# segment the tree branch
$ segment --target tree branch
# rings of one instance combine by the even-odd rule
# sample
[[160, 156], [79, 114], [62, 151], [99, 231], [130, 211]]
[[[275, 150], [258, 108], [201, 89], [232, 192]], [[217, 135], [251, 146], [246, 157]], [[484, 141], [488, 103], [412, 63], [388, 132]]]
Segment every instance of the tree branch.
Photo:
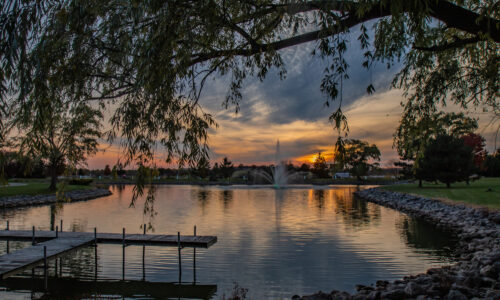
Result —
[[199, 63], [215, 58], [223, 56], [250, 56], [255, 54], [272, 50], [275, 51], [312, 41], [340, 33], [346, 29], [367, 21], [377, 18], [389, 16], [391, 13], [389, 8], [374, 7], [370, 11], [366, 12], [363, 16], [359, 17], [353, 12], [346, 18], [340, 21], [338, 26], [335, 27], [328, 30], [318, 30], [295, 36], [285, 39], [266, 44], [262, 44], [257, 48], [251, 47], [253, 48], [228, 49], [204, 53], [195, 54], [189, 65], [193, 65]]
[[[370, 10], [359, 16], [356, 9], [358, 4], [351, 1], [313, 1], [296, 4], [290, 4], [278, 5], [266, 9], [260, 12], [261, 16], [271, 13], [280, 11], [289, 14], [294, 14], [308, 11], [329, 9], [344, 12], [348, 12], [348, 17], [340, 21], [338, 26], [333, 29], [327, 30], [318, 30], [262, 45], [258, 47], [253, 42], [251, 48], [246, 47], [233, 49], [225, 49], [204, 53], [194, 54], [189, 66], [199, 63], [218, 57], [225, 56], [250, 56], [259, 53], [272, 50], [276, 51], [281, 49], [316, 40], [329, 36], [334, 35], [359, 24], [370, 20], [389, 16], [393, 13], [388, 5], [374, 4]], [[445, 0], [439, 0], [435, 1], [429, 1], [429, 15], [445, 23], [449, 26], [475, 35], [476, 37], [459, 41], [445, 45], [419, 49], [426, 51], [441, 51], [446, 49], [480, 41], [485, 40], [476, 36], [480, 33], [486, 34], [496, 42], [500, 42], [500, 21], [490, 17], [480, 15], [474, 12], [461, 7]], [[402, 12], [412, 12], [413, 8], [409, 5], [405, 5], [402, 9]], [[232, 20], [237, 24], [243, 22], [242, 19]], [[255, 17], [260, 14], [256, 13], [251, 16]]]
[[453, 49], [465, 46], [469, 44], [477, 43], [478, 42], [484, 40], [477, 37], [472, 37], [474, 38], [463, 39], [457, 38], [456, 37], [454, 42], [447, 43], [445, 44], [428, 47], [423, 47], [414, 45], [413, 47], [414, 49], [422, 51], [439, 52], [451, 49]]

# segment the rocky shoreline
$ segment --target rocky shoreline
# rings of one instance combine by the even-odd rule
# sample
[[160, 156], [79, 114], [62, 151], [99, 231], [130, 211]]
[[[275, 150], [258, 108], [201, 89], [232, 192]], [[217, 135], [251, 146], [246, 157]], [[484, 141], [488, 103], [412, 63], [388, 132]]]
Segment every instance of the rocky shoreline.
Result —
[[13, 208], [25, 206], [39, 205], [56, 203], [58, 200], [61, 201], [61, 199], [68, 199], [73, 202], [77, 201], [81, 201], [88, 200], [111, 195], [112, 193], [107, 189], [98, 188], [96, 189], [78, 190], [64, 193], [63, 197], [56, 198], [58, 197], [55, 194], [37, 195], [19, 195], [8, 197], [4, 197], [0, 198], [0, 208]]
[[375, 286], [356, 286], [357, 290], [355, 294], [334, 290], [330, 294], [321, 292], [308, 296], [293, 296], [292, 300], [369, 299], [458, 299], [500, 299], [500, 211], [492, 211], [482, 208], [474, 208], [463, 205], [448, 204], [441, 201], [374, 188], [358, 191], [356, 195], [371, 202], [398, 210], [413, 216], [423, 218], [440, 226], [451, 228], [459, 238], [459, 246], [457, 250], [458, 263], [449, 266], [429, 269], [426, 273], [413, 276], [408, 276], [394, 282], [382, 281], [377, 281]]

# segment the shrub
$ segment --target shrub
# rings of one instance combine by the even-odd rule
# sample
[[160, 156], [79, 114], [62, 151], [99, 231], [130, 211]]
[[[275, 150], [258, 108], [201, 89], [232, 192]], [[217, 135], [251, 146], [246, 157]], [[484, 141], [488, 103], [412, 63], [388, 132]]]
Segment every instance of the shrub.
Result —
[[87, 186], [90, 185], [93, 181], [93, 179], [71, 179], [69, 182], [70, 185], [83, 185]]

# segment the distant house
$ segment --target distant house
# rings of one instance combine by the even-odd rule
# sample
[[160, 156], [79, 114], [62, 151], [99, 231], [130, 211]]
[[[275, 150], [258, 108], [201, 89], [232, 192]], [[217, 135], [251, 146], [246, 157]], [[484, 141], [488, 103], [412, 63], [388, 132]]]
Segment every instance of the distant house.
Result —
[[338, 172], [333, 175], [333, 179], [341, 179], [350, 178], [351, 176], [349, 172]]

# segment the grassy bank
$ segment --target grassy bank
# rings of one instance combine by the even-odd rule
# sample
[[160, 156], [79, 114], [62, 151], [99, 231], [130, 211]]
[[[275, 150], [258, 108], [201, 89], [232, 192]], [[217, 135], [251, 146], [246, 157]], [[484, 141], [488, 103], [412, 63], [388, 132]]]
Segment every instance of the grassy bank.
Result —
[[[54, 193], [49, 190], [49, 183], [45, 182], [26, 182], [26, 185], [20, 186], [4, 186], [0, 187], [0, 197], [3, 197], [19, 195], [32, 195], [49, 194]], [[92, 188], [90, 186], [74, 185], [66, 185], [64, 191], [68, 192], [76, 190], [88, 189]]]
[[464, 182], [452, 184], [451, 188], [446, 188], [445, 184], [439, 184], [424, 182], [423, 187], [419, 189], [418, 183], [384, 186], [383, 188], [388, 190], [419, 195], [429, 198], [440, 199], [462, 203], [482, 206], [495, 209], [500, 209], [500, 178], [482, 178], [474, 182], [472, 182], [468, 185]]

